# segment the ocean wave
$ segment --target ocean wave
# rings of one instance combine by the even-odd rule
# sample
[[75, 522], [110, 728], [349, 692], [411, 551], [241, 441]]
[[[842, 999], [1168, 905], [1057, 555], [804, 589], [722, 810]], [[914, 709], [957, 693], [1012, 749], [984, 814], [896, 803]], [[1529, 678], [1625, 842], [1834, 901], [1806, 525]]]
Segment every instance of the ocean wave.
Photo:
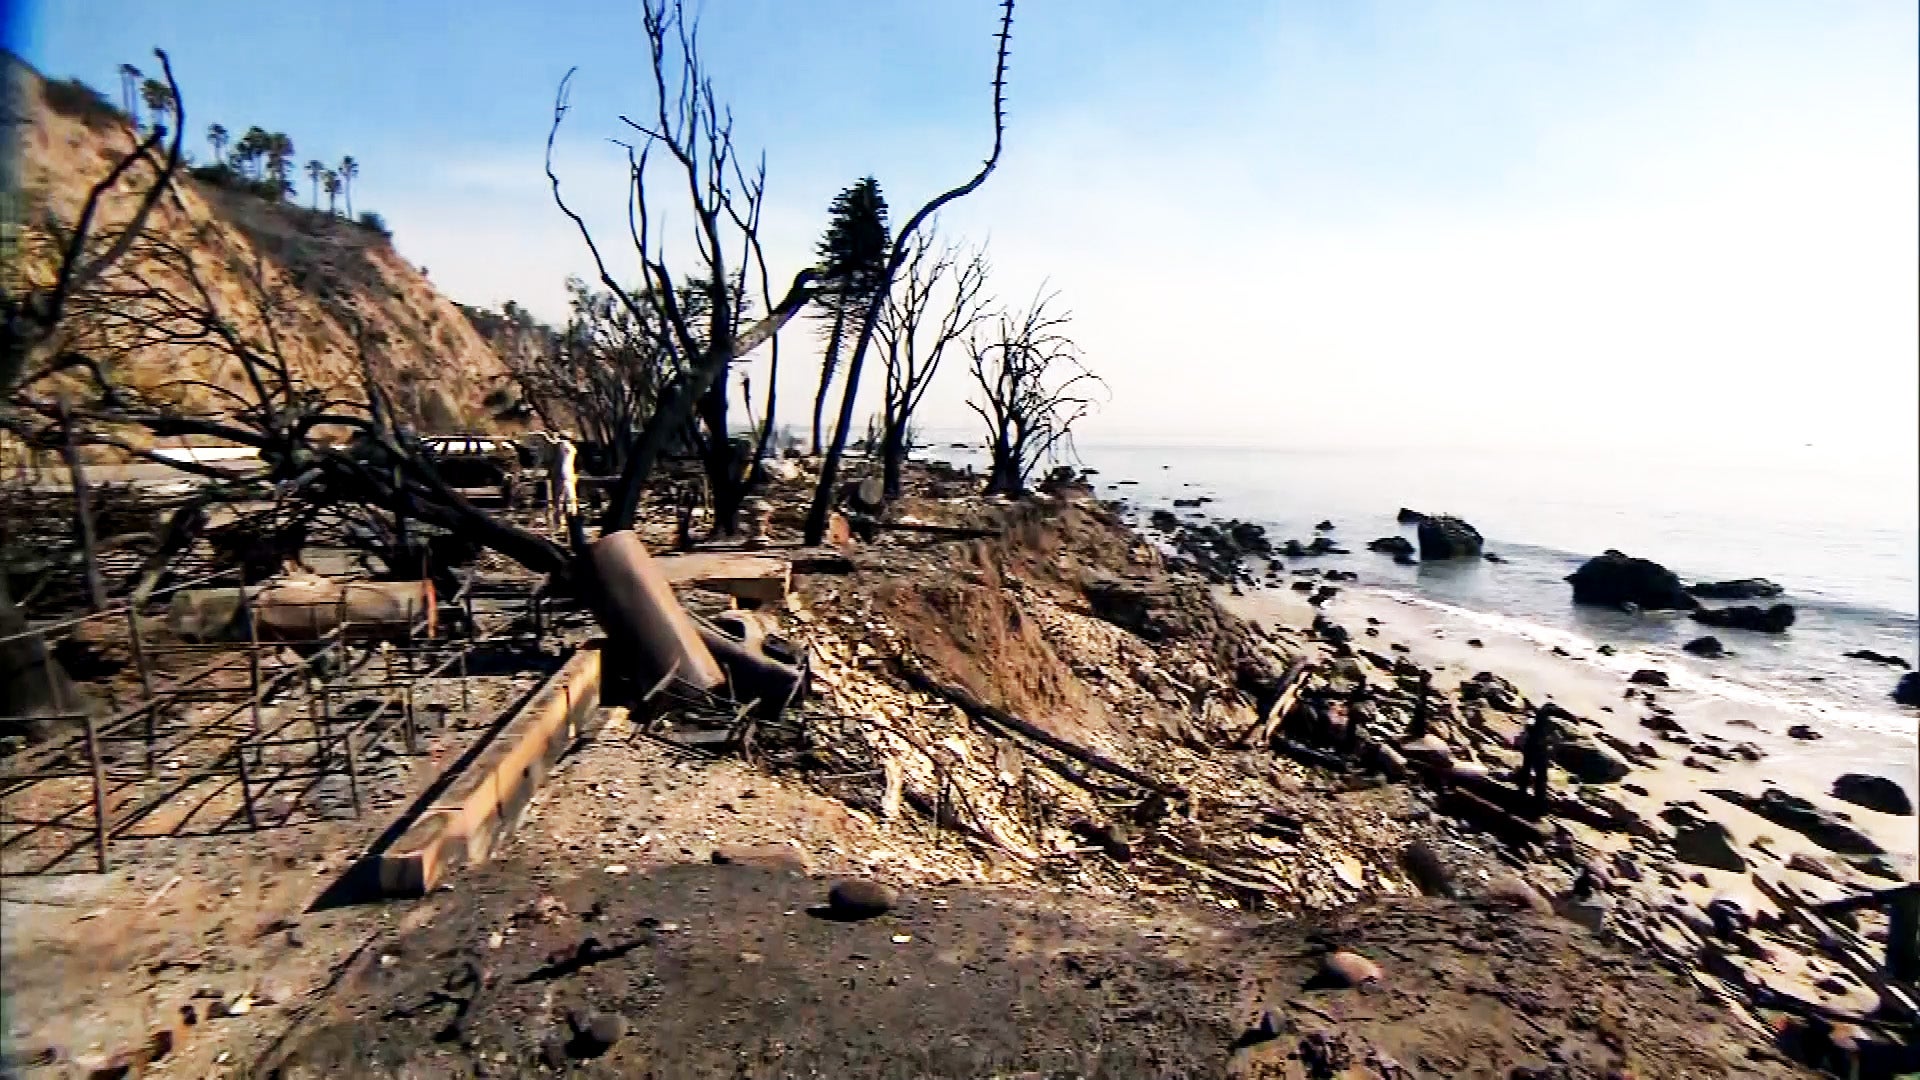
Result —
[[1910, 742], [1920, 741], [1913, 718], [1897, 711], [1864, 709], [1814, 694], [1785, 674], [1770, 678], [1765, 672], [1747, 673], [1740, 678], [1702, 672], [1686, 661], [1680, 650], [1651, 645], [1619, 647], [1610, 655], [1599, 652], [1599, 643], [1576, 632], [1512, 616], [1480, 611], [1400, 590], [1383, 588], [1367, 590], [1398, 603], [1437, 612], [1483, 629], [1526, 642], [1543, 650], [1561, 649], [1573, 660], [1623, 675], [1655, 665], [1668, 675], [1672, 688], [1740, 704], [1774, 710]]

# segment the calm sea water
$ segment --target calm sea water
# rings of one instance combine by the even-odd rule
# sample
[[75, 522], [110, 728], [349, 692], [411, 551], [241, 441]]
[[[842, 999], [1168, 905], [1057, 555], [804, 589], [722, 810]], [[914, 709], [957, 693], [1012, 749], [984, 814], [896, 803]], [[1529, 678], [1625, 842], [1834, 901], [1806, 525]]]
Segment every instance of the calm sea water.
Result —
[[[1147, 511], [1202, 494], [1213, 498], [1201, 513], [1260, 522], [1274, 540], [1312, 540], [1316, 521], [1333, 520], [1335, 538], [1355, 553], [1299, 563], [1356, 571], [1359, 585], [1473, 613], [1540, 643], [1609, 643], [1664, 655], [1720, 685], [1726, 695], [1805, 709], [1839, 721], [1912, 737], [1914, 717], [1888, 700], [1900, 670], [1841, 656], [1863, 647], [1920, 661], [1920, 495], [1912, 461], [1863, 461], [1813, 450], [1754, 456], [1674, 455], [1609, 448], [1606, 452], [1376, 449], [1331, 450], [1082, 443], [1079, 450], [1099, 492]], [[1658, 561], [1689, 581], [1759, 576], [1780, 582], [1799, 616], [1791, 632], [1776, 636], [1712, 629], [1735, 655], [1705, 662], [1682, 654], [1679, 646], [1709, 630], [1681, 615], [1633, 615], [1573, 606], [1565, 577], [1586, 558], [1609, 548]], [[1403, 567], [1364, 548], [1373, 537], [1413, 533], [1394, 521], [1402, 507], [1461, 516], [1476, 526], [1506, 563], [1466, 562]], [[933, 453], [957, 464], [981, 464], [973, 451], [946, 448]]]

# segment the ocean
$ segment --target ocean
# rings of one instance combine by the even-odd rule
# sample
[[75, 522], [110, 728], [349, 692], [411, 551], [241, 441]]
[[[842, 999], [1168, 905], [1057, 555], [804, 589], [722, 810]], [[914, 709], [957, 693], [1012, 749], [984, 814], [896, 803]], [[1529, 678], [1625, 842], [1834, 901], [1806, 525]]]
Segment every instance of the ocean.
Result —
[[[1911, 460], [1868, 461], [1820, 451], [1716, 454], [1698, 452], [1355, 448], [1243, 448], [1082, 442], [1077, 451], [1101, 497], [1124, 499], [1141, 517], [1180, 498], [1209, 497], [1199, 514], [1261, 523], [1276, 545], [1291, 537], [1309, 543], [1323, 518], [1336, 524], [1331, 535], [1353, 554], [1282, 562], [1356, 572], [1348, 587], [1373, 591], [1604, 665], [1632, 667], [1656, 658], [1683, 688], [1721, 699], [1726, 708], [1749, 704], [1893, 739], [1868, 741], [1890, 750], [1915, 742], [1916, 716], [1889, 700], [1901, 670], [1843, 656], [1864, 648], [1920, 662], [1920, 491]], [[1574, 605], [1565, 577], [1587, 558], [1610, 548], [1662, 563], [1687, 582], [1761, 576], [1782, 584], [1799, 617], [1789, 632], [1778, 636], [1704, 627], [1677, 613], [1630, 614]], [[1471, 561], [1403, 567], [1365, 547], [1374, 537], [1414, 534], [1394, 520], [1400, 507], [1463, 517], [1506, 562]], [[1706, 661], [1680, 652], [1682, 644], [1710, 631], [1732, 655]], [[941, 442], [930, 456], [982, 469], [981, 453]], [[1614, 658], [1596, 654], [1601, 642], [1619, 650]]]

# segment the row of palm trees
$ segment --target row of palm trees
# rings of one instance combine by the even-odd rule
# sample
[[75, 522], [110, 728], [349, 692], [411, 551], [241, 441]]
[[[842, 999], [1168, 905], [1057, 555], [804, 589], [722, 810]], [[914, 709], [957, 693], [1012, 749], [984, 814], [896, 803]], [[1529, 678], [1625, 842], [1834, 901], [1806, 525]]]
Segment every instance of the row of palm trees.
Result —
[[[251, 127], [235, 142], [227, 128], [215, 122], [207, 128], [207, 137], [216, 161], [222, 161], [242, 177], [253, 182], [271, 181], [267, 189], [285, 194], [296, 190], [290, 179], [295, 154], [293, 141], [283, 133], [265, 131], [257, 126]], [[324, 192], [328, 199], [328, 214], [338, 214], [343, 195], [346, 215], [352, 218], [351, 183], [359, 174], [358, 162], [348, 154], [332, 167], [317, 159], [310, 159], [303, 168], [311, 183], [312, 209], [317, 211], [320, 194]]]
[[[292, 178], [296, 150], [289, 135], [252, 126], [236, 141], [224, 124], [209, 124], [206, 135], [213, 152], [213, 171], [226, 170], [262, 195], [277, 201], [296, 191]], [[120, 69], [123, 108], [137, 129], [157, 125], [172, 109], [172, 92], [167, 84], [145, 75], [132, 64], [121, 64]], [[347, 217], [352, 218], [351, 185], [360, 172], [356, 160], [348, 154], [332, 167], [314, 158], [307, 162], [304, 170], [311, 183], [311, 208], [318, 212], [320, 194], [327, 194], [329, 215], [337, 214], [343, 198]], [[147, 122], [143, 124], [140, 107], [144, 106]]]

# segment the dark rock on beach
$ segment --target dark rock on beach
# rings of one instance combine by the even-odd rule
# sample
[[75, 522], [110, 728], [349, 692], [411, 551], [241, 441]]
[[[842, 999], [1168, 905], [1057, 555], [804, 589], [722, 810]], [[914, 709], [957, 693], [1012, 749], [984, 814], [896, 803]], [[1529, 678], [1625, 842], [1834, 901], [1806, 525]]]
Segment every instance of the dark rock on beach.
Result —
[[1897, 705], [1920, 707], [1920, 673], [1911, 672], [1901, 677], [1891, 696]]
[[1726, 655], [1726, 651], [1722, 643], [1715, 637], [1708, 635], [1692, 640], [1683, 646], [1683, 650], [1691, 654], [1707, 658], [1718, 658]]
[[1660, 816], [1676, 829], [1672, 844], [1679, 859], [1686, 863], [1740, 873], [1746, 872], [1746, 859], [1736, 850], [1731, 834], [1724, 825], [1695, 813], [1682, 806], [1671, 805]]
[[1368, 543], [1368, 550], [1393, 555], [1412, 555], [1415, 550], [1415, 545], [1404, 536], [1392, 536], [1378, 538]]
[[1885, 654], [1870, 650], [1863, 649], [1848, 652], [1843, 654], [1845, 658], [1858, 659], [1870, 662], [1899, 667], [1905, 669], [1911, 666], [1904, 658], [1889, 654]]
[[1791, 605], [1782, 603], [1765, 608], [1749, 605], [1712, 609], [1704, 608], [1693, 611], [1691, 617], [1704, 625], [1772, 634], [1783, 633], [1794, 624], [1796, 616], [1795, 610]]
[[1629, 680], [1632, 684], [1654, 686], [1664, 688], [1669, 686], [1669, 677], [1663, 672], [1651, 669], [1642, 669], [1633, 673]]
[[1563, 738], [1555, 747], [1553, 753], [1553, 761], [1582, 783], [1595, 784], [1617, 783], [1628, 775], [1630, 768], [1626, 761], [1609, 749], [1595, 742], [1582, 738]]
[[1410, 524], [1417, 525], [1427, 520], [1427, 515], [1407, 508], [1401, 507], [1398, 512], [1396, 519], [1399, 524], [1405, 525]]
[[1857, 829], [1808, 801], [1776, 788], [1770, 788], [1757, 797], [1734, 791], [1711, 789], [1706, 793], [1739, 806], [1775, 824], [1799, 832], [1828, 850], [1845, 855], [1882, 855], [1885, 850]]
[[1418, 525], [1419, 550], [1422, 560], [1431, 561], [1480, 556], [1484, 540], [1479, 532], [1466, 522], [1457, 518], [1441, 516], [1424, 518]]
[[1783, 590], [1780, 585], [1761, 578], [1750, 578], [1726, 581], [1697, 583], [1686, 588], [1689, 593], [1699, 598], [1729, 600], [1767, 598], [1781, 595]]
[[1868, 774], [1850, 773], [1837, 778], [1832, 787], [1833, 797], [1879, 812], [1899, 816], [1914, 816], [1914, 807], [1908, 793], [1896, 782], [1887, 778]]
[[1604, 606], [1621, 607], [1631, 604], [1642, 610], [1693, 610], [1699, 606], [1698, 600], [1683, 588], [1677, 576], [1658, 563], [1629, 556], [1617, 550], [1610, 549], [1603, 554], [1590, 559], [1566, 579], [1574, 588], [1574, 603]]

